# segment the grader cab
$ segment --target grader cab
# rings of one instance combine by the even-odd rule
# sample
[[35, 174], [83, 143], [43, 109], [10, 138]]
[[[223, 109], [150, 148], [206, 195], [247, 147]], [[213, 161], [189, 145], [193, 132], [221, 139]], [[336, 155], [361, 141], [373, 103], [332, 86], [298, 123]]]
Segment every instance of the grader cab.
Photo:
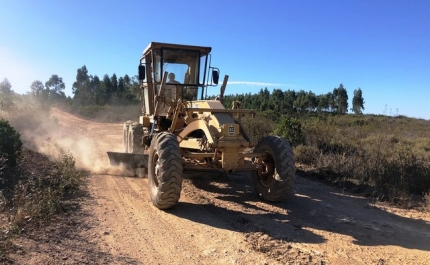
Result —
[[154, 205], [160, 209], [168, 209], [177, 204], [181, 191], [184, 171], [218, 171], [227, 173], [239, 171], [252, 172], [255, 189], [259, 197], [268, 201], [278, 201], [284, 198], [293, 187], [295, 172], [294, 158], [290, 145], [281, 137], [271, 136], [262, 138], [253, 149], [245, 129], [240, 120], [244, 114], [255, 115], [254, 111], [241, 109], [238, 105], [228, 110], [221, 104], [229, 76], [224, 78], [219, 94], [215, 100], [203, 100], [207, 95], [207, 88], [219, 84], [219, 69], [211, 66], [210, 47], [193, 46], [151, 42], [143, 52], [138, 69], [142, 92], [142, 114], [137, 122], [127, 121], [123, 128], [124, 153], [108, 152], [111, 164], [123, 163], [137, 167], [145, 167], [148, 171], [148, 179], [151, 199]]

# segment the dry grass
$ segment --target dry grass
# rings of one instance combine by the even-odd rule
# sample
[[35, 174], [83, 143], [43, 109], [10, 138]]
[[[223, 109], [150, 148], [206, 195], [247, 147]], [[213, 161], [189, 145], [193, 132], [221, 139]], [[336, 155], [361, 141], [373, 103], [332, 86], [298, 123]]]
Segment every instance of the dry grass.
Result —
[[250, 138], [250, 141], [252, 146], [256, 146], [259, 140], [262, 138], [271, 134], [275, 128], [275, 123], [272, 121], [267, 119], [262, 116], [257, 115], [256, 117], [252, 117], [249, 115], [245, 115], [241, 120], [242, 123], [247, 133]]
[[344, 185], [349, 184], [359, 186], [362, 191], [381, 200], [404, 206], [409, 204], [411, 196], [415, 194], [422, 194], [430, 189], [430, 121], [420, 120], [402, 117], [396, 118], [389, 117], [361, 116], [346, 115], [334, 117], [302, 119], [306, 136], [306, 146], [295, 148], [296, 160], [301, 163], [312, 164], [318, 173], [328, 180]]

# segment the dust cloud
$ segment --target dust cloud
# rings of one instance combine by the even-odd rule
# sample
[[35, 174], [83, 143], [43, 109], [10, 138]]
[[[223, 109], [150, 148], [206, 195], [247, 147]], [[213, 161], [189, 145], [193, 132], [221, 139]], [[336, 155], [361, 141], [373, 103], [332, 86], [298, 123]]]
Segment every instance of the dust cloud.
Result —
[[[24, 143], [24, 147], [44, 154], [54, 161], [61, 159], [63, 154], [69, 153], [74, 157], [77, 168], [89, 171], [95, 174], [124, 175], [134, 176], [138, 174], [135, 170], [130, 170], [123, 166], [111, 166], [106, 152], [111, 151], [122, 152], [122, 127], [119, 123], [115, 124], [109, 123], [98, 123], [79, 118], [56, 108], [47, 108], [40, 103], [33, 101], [28, 96], [27, 100], [14, 104], [13, 111], [0, 111], [0, 118], [8, 120], [13, 127], [21, 134], [21, 139]], [[111, 135], [112, 141], [108, 140], [100, 134], [109, 133], [109, 129], [118, 135]]]

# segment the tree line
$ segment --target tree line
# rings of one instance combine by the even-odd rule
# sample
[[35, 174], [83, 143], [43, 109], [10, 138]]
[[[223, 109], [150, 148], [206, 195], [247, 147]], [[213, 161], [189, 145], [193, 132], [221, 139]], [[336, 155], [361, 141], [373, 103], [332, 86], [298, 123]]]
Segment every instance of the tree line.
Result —
[[[72, 86], [73, 97], [66, 97], [64, 91], [65, 85], [61, 77], [57, 75], [53, 75], [44, 83], [39, 80], [32, 81], [30, 94], [44, 101], [66, 101], [71, 104], [79, 106], [86, 106], [95, 105], [102, 106], [107, 104], [118, 105], [126, 105], [132, 102], [137, 103], [140, 99], [140, 86], [137, 76], [131, 77], [127, 75], [118, 78], [115, 73], [110, 76], [106, 73], [101, 80], [97, 75], [90, 75], [85, 65], [77, 70], [76, 79]], [[342, 83], [330, 92], [323, 94], [317, 95], [311, 91], [306, 91], [302, 90], [298, 91], [290, 90], [284, 91], [280, 89], [273, 89], [272, 93], [266, 88], [260, 90], [259, 93], [253, 94], [249, 93], [224, 96], [224, 102], [225, 107], [230, 108], [234, 101], [241, 101], [241, 108], [252, 109], [262, 112], [271, 111], [279, 115], [286, 114], [327, 113], [340, 114], [344, 114], [348, 113], [348, 96], [347, 91]], [[351, 111], [356, 114], [361, 114], [364, 109], [364, 101], [361, 88], [357, 88], [354, 92]], [[13, 93], [12, 86], [6, 78], [0, 84], [0, 94], [7, 95]]]
[[93, 76], [89, 74], [85, 65], [77, 70], [76, 80], [71, 87], [74, 95], [73, 100], [77, 105], [102, 105], [109, 104], [118, 105], [129, 104], [131, 102], [140, 100], [140, 84], [137, 76], [129, 77], [127, 74], [123, 77], [117, 78], [115, 73], [110, 76], [105, 74], [101, 81], [97, 75]]
[[[282, 91], [281, 89], [273, 89], [272, 93], [266, 88], [260, 90], [259, 93], [253, 94], [249, 93], [224, 96], [224, 102], [225, 107], [230, 108], [234, 101], [241, 101], [241, 107], [245, 109], [253, 109], [261, 112], [270, 111], [280, 115], [285, 114], [302, 114], [315, 112], [318, 113], [323, 113], [344, 114], [348, 113], [348, 94], [342, 83], [338, 87], [333, 89], [333, 91], [325, 94], [317, 95], [311, 91], [307, 92], [303, 90], [297, 92], [293, 90]], [[352, 101], [352, 107], [350, 110], [356, 114], [361, 114], [364, 109], [364, 101], [361, 88], [354, 89], [354, 93]]]
[[[62, 78], [55, 74], [50, 77], [45, 83], [40, 80], [36, 80], [31, 83], [29, 94], [42, 101], [47, 102], [66, 102], [73, 105], [82, 106], [98, 105], [102, 106], [107, 104], [120, 105], [130, 104], [130, 102], [137, 103], [140, 99], [140, 85], [137, 76], [131, 77], [127, 75], [118, 78], [115, 73], [110, 76], [106, 73], [101, 81], [97, 75], [90, 75], [85, 65], [77, 70], [76, 79], [72, 86], [73, 97], [67, 97], [64, 92], [65, 86]], [[0, 94], [4, 97], [14, 94], [11, 83], [6, 77], [0, 84]]]

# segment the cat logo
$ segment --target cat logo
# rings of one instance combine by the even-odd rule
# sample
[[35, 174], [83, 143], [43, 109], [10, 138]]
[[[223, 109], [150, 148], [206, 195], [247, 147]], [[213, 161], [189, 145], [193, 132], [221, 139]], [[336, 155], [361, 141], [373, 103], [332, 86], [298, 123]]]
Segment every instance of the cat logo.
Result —
[[228, 135], [230, 136], [234, 136], [235, 134], [235, 127], [234, 126], [230, 126], [228, 129]]

